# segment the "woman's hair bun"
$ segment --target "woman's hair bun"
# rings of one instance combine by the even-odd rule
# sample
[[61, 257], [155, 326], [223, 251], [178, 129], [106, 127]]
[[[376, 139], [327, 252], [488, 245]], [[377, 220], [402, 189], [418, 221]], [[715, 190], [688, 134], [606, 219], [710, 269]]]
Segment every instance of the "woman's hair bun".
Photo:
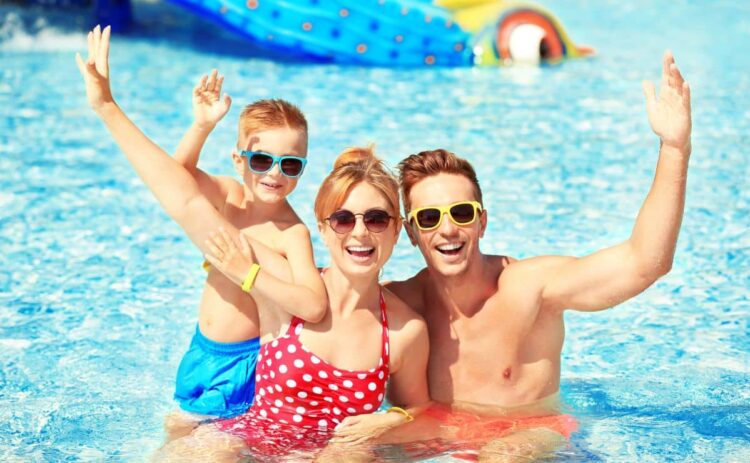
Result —
[[369, 161], [377, 160], [374, 153], [374, 145], [370, 145], [366, 147], [352, 147], [345, 150], [336, 158], [333, 169], [335, 170], [349, 164], [358, 164], [362, 163], [366, 164]]

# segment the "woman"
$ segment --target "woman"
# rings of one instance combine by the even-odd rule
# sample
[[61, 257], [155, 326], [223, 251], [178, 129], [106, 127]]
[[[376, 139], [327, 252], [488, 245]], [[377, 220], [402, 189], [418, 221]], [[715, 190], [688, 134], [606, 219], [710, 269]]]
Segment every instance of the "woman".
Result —
[[[207, 445], [213, 459], [221, 449], [229, 461], [245, 446], [256, 456], [269, 458], [298, 450], [311, 450], [325, 446], [336, 428], [339, 435], [357, 435], [356, 440], [372, 437], [407, 421], [429, 401], [425, 374], [428, 355], [428, 338], [424, 321], [394, 295], [378, 285], [379, 272], [391, 254], [401, 229], [397, 182], [368, 148], [352, 148], [341, 154], [329, 176], [323, 182], [314, 204], [318, 226], [331, 256], [331, 266], [322, 273], [328, 296], [328, 309], [320, 323], [306, 323], [282, 310], [261, 310], [261, 348], [256, 379], [257, 383], [255, 403], [246, 414], [234, 419], [221, 421], [167, 445], [162, 455], [171, 459], [204, 458]], [[228, 236], [222, 233], [210, 241], [211, 263], [236, 282], [241, 282], [252, 262], [246, 252], [241, 252]], [[391, 403], [412, 408], [392, 413], [365, 415], [380, 407], [389, 377], [388, 399]], [[269, 309], [274, 305], [259, 303], [259, 308]]]

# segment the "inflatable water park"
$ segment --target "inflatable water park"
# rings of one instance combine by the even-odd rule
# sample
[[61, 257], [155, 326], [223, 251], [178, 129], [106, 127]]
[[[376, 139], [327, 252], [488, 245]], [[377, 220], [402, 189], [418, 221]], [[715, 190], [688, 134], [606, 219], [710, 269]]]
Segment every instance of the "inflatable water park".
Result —
[[[530, 3], [499, 0], [167, 0], [192, 13], [212, 20], [256, 45], [282, 55], [314, 61], [344, 64], [395, 67], [496, 65], [521, 62], [534, 64], [592, 55], [592, 48], [575, 44], [556, 17], [548, 10]], [[125, 28], [131, 19], [131, 5], [129, 0], [91, 0], [94, 4], [96, 19], [100, 24], [113, 24], [116, 28]], [[56, 0], [79, 2], [86, 0]]]

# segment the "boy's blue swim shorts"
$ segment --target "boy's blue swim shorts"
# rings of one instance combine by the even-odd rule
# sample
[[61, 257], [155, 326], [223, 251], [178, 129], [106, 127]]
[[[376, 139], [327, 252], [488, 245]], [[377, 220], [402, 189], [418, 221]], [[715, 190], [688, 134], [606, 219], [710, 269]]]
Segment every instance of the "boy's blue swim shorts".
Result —
[[174, 398], [178, 401], [183, 410], [198, 414], [225, 418], [242, 414], [252, 405], [255, 387], [255, 368], [260, 345], [259, 338], [233, 343], [221, 343], [205, 338], [197, 327], [191, 343], [178, 368]]

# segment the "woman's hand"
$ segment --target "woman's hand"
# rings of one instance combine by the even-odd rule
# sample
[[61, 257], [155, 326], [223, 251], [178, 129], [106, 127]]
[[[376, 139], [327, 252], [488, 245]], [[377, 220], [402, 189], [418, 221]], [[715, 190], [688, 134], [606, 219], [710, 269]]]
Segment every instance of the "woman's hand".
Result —
[[87, 36], [88, 48], [88, 57], [85, 63], [79, 53], [76, 53], [76, 62], [85, 82], [87, 98], [91, 107], [95, 112], [100, 113], [105, 106], [109, 103], [114, 103], [110, 87], [108, 62], [109, 42], [111, 30], [110, 26], [105, 27], [103, 32], [98, 24]]
[[373, 440], [377, 438], [389, 430], [398, 426], [406, 422], [406, 418], [402, 415], [398, 413], [373, 413], [347, 417], [335, 428], [334, 436], [330, 442], [334, 444], [358, 444]]
[[227, 94], [221, 95], [221, 91], [224, 79], [224, 76], [219, 76], [217, 70], [214, 69], [210, 75], [204, 75], [193, 90], [193, 111], [195, 120], [195, 124], [202, 128], [213, 129], [218, 122], [226, 115], [230, 108], [231, 104], [231, 97]]
[[256, 261], [255, 256], [245, 236], [240, 231], [239, 238], [239, 247], [226, 230], [220, 228], [218, 232], [211, 232], [206, 242], [206, 247], [210, 253], [205, 256], [209, 263], [231, 280], [239, 285], [243, 282], [250, 268]]

